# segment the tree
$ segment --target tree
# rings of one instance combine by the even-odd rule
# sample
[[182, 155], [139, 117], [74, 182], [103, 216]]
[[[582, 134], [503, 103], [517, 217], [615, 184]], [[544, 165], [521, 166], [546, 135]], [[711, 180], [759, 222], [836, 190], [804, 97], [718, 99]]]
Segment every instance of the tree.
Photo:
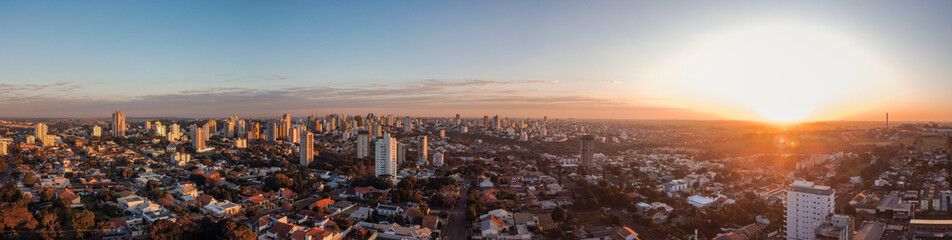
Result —
[[40, 235], [45, 239], [52, 239], [59, 238], [58, 232], [60, 229], [60, 225], [58, 216], [54, 213], [46, 212], [42, 212], [39, 216], [40, 221], [39, 223], [41, 228], [39, 230]]
[[23, 229], [31, 230], [35, 228], [38, 223], [34, 218], [32, 214], [26, 207], [20, 206], [10, 207], [0, 210], [4, 214], [0, 214], [0, 229], [6, 231], [10, 230]]
[[23, 180], [23, 184], [29, 187], [32, 187], [35, 183], [36, 181], [32, 173], [28, 173], [24, 176]]
[[95, 223], [95, 214], [88, 210], [84, 210], [76, 213], [69, 219], [69, 224], [70, 228], [76, 231], [75, 234], [76, 238], [80, 239], [83, 238], [83, 231], [89, 229], [93, 227]]
[[181, 239], [183, 233], [182, 228], [178, 227], [174, 222], [164, 219], [162, 220], [155, 221], [148, 231], [150, 237], [155, 240], [170, 240]]
[[221, 235], [224, 239], [243, 240], [253, 240], [257, 238], [257, 235], [246, 226], [242, 224], [240, 225], [232, 221], [226, 221], [221, 228]]
[[477, 212], [475, 206], [475, 205], [470, 204], [465, 212], [467, 221], [471, 221], [475, 220], [477, 216]]
[[551, 216], [553, 220], [558, 222], [562, 222], [566, 220], [567, 216], [564, 209], [560, 206], [557, 206], [553, 211], [551, 215]]

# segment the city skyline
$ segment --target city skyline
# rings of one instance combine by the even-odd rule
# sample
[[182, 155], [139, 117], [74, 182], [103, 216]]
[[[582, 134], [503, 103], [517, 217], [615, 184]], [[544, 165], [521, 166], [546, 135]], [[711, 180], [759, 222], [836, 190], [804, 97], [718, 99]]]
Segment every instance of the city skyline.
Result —
[[[562, 2], [544, 4], [528, 1], [515, 3], [339, 3], [305, 2], [227, 4], [215, 2], [121, 3], [101, 6], [64, 2], [0, 2], [0, 71], [6, 73], [0, 86], [0, 109], [6, 117], [98, 117], [120, 108], [135, 116], [180, 117], [271, 116], [286, 112], [298, 115], [329, 112], [353, 114], [371, 112], [415, 116], [490, 115], [600, 119], [662, 119], [786, 121], [879, 120], [886, 111], [897, 121], [949, 121], [952, 114], [943, 104], [951, 102], [949, 72], [952, 31], [945, 23], [952, 21], [952, 2], [926, 1], [910, 4], [882, 1], [855, 7], [859, 2], [766, 3], [738, 1], [728, 4], [684, 1], [665, 3], [605, 2], [594, 6]], [[767, 65], [755, 60], [766, 57], [776, 60]]]

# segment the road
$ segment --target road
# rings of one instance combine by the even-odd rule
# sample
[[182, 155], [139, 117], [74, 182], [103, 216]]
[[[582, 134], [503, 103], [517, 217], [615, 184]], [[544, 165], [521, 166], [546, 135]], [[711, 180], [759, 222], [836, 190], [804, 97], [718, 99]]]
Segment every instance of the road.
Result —
[[460, 198], [450, 213], [451, 222], [447, 233], [444, 233], [445, 239], [452, 240], [466, 240], [468, 235], [465, 227], [470, 223], [466, 221], [465, 212], [468, 205], [469, 197], [467, 193], [470, 187], [470, 180], [466, 180], [461, 191]]

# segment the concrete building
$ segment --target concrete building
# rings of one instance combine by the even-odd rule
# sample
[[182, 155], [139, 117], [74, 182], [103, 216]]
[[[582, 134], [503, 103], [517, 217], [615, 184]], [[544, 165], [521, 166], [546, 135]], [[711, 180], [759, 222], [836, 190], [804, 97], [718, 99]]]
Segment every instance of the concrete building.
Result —
[[395, 139], [391, 137], [389, 133], [384, 133], [384, 136], [376, 140], [375, 157], [375, 176], [379, 177], [383, 175], [390, 175], [392, 178], [397, 176], [397, 143]]
[[443, 153], [439, 152], [435, 152], [433, 155], [431, 163], [433, 164], [433, 166], [439, 167], [443, 165], [444, 158]]
[[428, 149], [428, 145], [427, 136], [421, 136], [418, 143], [419, 155], [418, 161], [420, 166], [424, 166], [427, 164], [428, 154], [427, 155]]
[[112, 116], [113, 123], [112, 124], [112, 132], [114, 136], [119, 137], [125, 137], [125, 133], [127, 129], [126, 122], [126, 116], [122, 113], [120, 111], [116, 111]]
[[785, 211], [786, 223], [786, 239], [791, 240], [814, 240], [816, 235], [816, 231], [834, 211], [835, 191], [829, 187], [817, 185], [811, 182], [801, 181], [796, 181], [788, 187], [787, 191]]
[[299, 150], [300, 158], [300, 165], [306, 166], [311, 163], [314, 159], [315, 150], [314, 149], [314, 141], [313, 134], [306, 130], [302, 128], [300, 134], [302, 138], [300, 142], [300, 152]]
[[590, 169], [593, 167], [594, 149], [594, 145], [595, 137], [592, 135], [588, 134], [581, 137], [581, 145], [579, 161], [579, 168]]
[[357, 132], [356, 147], [356, 152], [357, 158], [364, 158], [369, 156], [370, 146], [370, 132], [368, 131], [362, 130]]

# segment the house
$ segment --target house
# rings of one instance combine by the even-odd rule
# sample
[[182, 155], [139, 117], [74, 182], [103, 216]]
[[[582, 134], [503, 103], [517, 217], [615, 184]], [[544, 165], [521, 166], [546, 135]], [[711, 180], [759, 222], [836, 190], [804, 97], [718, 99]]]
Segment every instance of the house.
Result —
[[76, 195], [73, 191], [67, 188], [58, 188], [52, 190], [54, 194], [57, 198], [63, 198], [68, 199], [72, 207], [81, 207], [82, 205], [80, 196]]
[[227, 201], [221, 202], [214, 202], [207, 205], [202, 208], [203, 212], [210, 214], [218, 218], [226, 218], [238, 214], [241, 209], [240, 205]]
[[289, 189], [285, 188], [281, 188], [276, 192], [275, 197], [279, 199], [287, 200], [291, 201], [297, 198], [297, 193]]
[[638, 233], [628, 227], [622, 227], [617, 229], [611, 234], [611, 238], [614, 240], [638, 240], [639, 238]]
[[421, 225], [426, 228], [430, 229], [431, 231], [439, 229], [440, 223], [439, 217], [436, 215], [427, 215], [423, 217], [422, 223]]
[[483, 178], [483, 180], [479, 183], [479, 187], [482, 188], [492, 188], [495, 186], [491, 180], [490, 178]]
[[351, 188], [346, 190], [340, 194], [339, 193], [339, 197], [346, 198], [352, 197], [363, 198], [369, 197], [369, 195], [373, 192], [377, 191], [377, 189], [371, 186], [367, 187], [357, 187]]
[[335, 202], [334, 200], [327, 198], [325, 198], [317, 201], [307, 206], [310, 208], [325, 208], [325, 209], [332, 204], [336, 203]]
[[403, 214], [405, 219], [412, 222], [422, 221], [422, 219], [425, 214], [419, 207], [411, 207], [407, 209], [406, 210], [404, 214]]
[[355, 221], [361, 221], [367, 219], [370, 215], [372, 212], [374, 210], [366, 207], [360, 207], [359, 209], [351, 213], [348, 218]]
[[360, 222], [361, 226], [366, 226], [377, 230], [377, 238], [388, 239], [418, 240], [423, 240], [430, 239], [432, 232], [430, 229], [417, 226], [409, 227], [401, 226], [397, 224], [375, 224]]
[[250, 206], [264, 206], [268, 204], [270, 202], [263, 195], [259, 194], [257, 195], [246, 198], [243, 202], [248, 204]]
[[404, 209], [398, 206], [388, 205], [379, 204], [376, 209], [377, 214], [380, 215], [384, 216], [397, 215], [403, 215], [404, 213]]

